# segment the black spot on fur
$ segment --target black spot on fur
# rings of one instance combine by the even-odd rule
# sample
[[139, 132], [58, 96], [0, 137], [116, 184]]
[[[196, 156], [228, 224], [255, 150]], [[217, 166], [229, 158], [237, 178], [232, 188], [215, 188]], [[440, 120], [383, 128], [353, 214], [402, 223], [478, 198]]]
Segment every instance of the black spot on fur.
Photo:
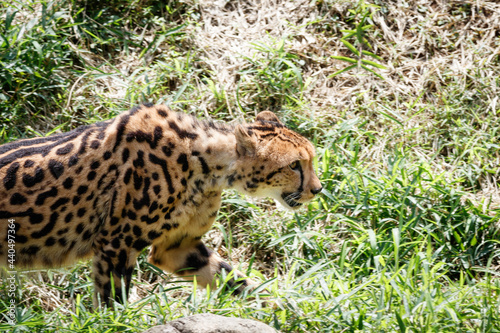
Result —
[[132, 175], [133, 170], [130, 168], [128, 168], [124, 176], [124, 183], [127, 184], [129, 183]]
[[134, 199], [133, 202], [134, 208], [135, 210], [139, 210], [144, 206], [149, 206], [150, 204], [150, 198], [148, 192], [150, 185], [150, 177], [144, 178], [143, 196], [142, 198], [138, 200]]
[[28, 168], [32, 167], [35, 163], [33, 160], [27, 159], [29, 160], [26, 160], [24, 164], [24, 168]]
[[161, 190], [161, 186], [159, 185], [155, 185], [153, 188], [154, 193], [157, 195], [159, 194]]
[[113, 154], [109, 151], [106, 151], [103, 155], [103, 159], [106, 160], [110, 159], [112, 155]]
[[92, 231], [90, 230], [86, 230], [84, 234], [83, 235], [83, 239], [91, 239], [92, 235]]
[[173, 187], [172, 182], [168, 169], [166, 160], [158, 158], [157, 156], [151, 153], [150, 152], [149, 157], [150, 161], [153, 163], [161, 166], [165, 179], [167, 182], [168, 188], [170, 193], [172, 194], [175, 192], [175, 188]]
[[[34, 213], [30, 213], [29, 216], [30, 220], [30, 224], [38, 224], [42, 222], [43, 222], [44, 216], [41, 214]], [[16, 237], [16, 241], [18, 241], [18, 234]], [[31, 209], [30, 209], [31, 211], [33, 210]]]
[[43, 237], [49, 234], [53, 229], [56, 223], [59, 216], [58, 212], [53, 212], [50, 217], [49, 223], [46, 224], [41, 230], [37, 232], [33, 232], [31, 235], [32, 238], [38, 239]]
[[248, 182], [247, 180], [246, 184], [247, 188], [252, 189], [257, 188], [258, 186], [258, 185], [252, 182]]
[[77, 194], [80, 195], [85, 194], [88, 190], [88, 186], [84, 185], [80, 185], [77, 190]]
[[119, 122], [117, 126], [116, 141], [113, 148], [113, 152], [115, 152], [117, 148], [120, 144], [123, 138], [124, 133], [126, 129], [126, 127], [130, 119], [130, 116], [137, 111], [132, 111], [128, 113], [130, 114], [126, 114], [121, 117]]
[[[96, 262], [96, 265], [95, 263], [97, 270], [98, 274], [100, 275], [104, 275], [104, 272], [101, 262]], [[97, 283], [96, 284], [97, 286]]]
[[54, 211], [61, 206], [64, 205], [70, 201], [70, 199], [68, 198], [59, 198], [55, 203], [50, 206], [50, 208], [53, 212]]
[[127, 247], [130, 247], [132, 245], [133, 239], [131, 236], [126, 236], [124, 240]]
[[63, 187], [66, 189], [71, 189], [73, 185], [73, 178], [69, 177], [68, 178], [67, 177], [63, 183]]
[[110, 236], [114, 236], [118, 234], [122, 231], [122, 227], [120, 226], [119, 226], [112, 232], [111, 232]]
[[73, 213], [71, 212], [70, 212], [66, 215], [65, 220], [66, 221], [64, 222], [69, 223], [72, 221], [73, 217]]
[[135, 236], [140, 237], [142, 234], [142, 229], [137, 226], [133, 226], [133, 229], [132, 229]]
[[149, 207], [149, 213], [151, 214], [156, 210], [158, 209], [158, 205], [157, 201], [154, 201], [154, 203], [153, 201]]
[[159, 141], [162, 139], [163, 135], [163, 131], [161, 127], [160, 126], [156, 126], [153, 133], [153, 142], [149, 144], [151, 148], [154, 149], [157, 147]]
[[33, 176], [30, 175], [25, 173], [22, 178], [23, 182], [26, 187], [32, 187], [43, 180], [44, 178], [44, 172], [42, 168], [41, 167], [37, 167]]
[[212, 253], [202, 242], [198, 243], [196, 247], [201, 255], [204, 257], [208, 258]]
[[100, 164], [100, 162], [98, 161], [94, 161], [90, 166], [91, 169], [94, 170], [98, 168], [99, 168]]
[[100, 142], [97, 140], [93, 140], [91, 143], [90, 147], [93, 149], [98, 149], [100, 146]]
[[282, 170], [281, 168], [277, 170], [270, 173], [266, 176], [266, 180], [270, 180], [273, 176], [280, 172]]
[[138, 190], [142, 187], [143, 180], [143, 177], [138, 175], [138, 174], [134, 169], [133, 174], [134, 187], [137, 191]]
[[19, 205], [23, 204], [28, 201], [27, 200], [22, 194], [18, 193], [14, 193], [11, 197], [10, 202], [10, 204], [15, 205]]
[[20, 251], [21, 255], [22, 254], [33, 256], [37, 254], [40, 249], [40, 247], [35, 245], [33, 245], [26, 248], [22, 248]]
[[94, 180], [96, 176], [96, 172], [94, 171], [90, 171], [87, 176], [87, 180], [90, 181]]
[[81, 199], [81, 197], [79, 196], [74, 196], [72, 200], [72, 204], [75, 205], [77, 205]]
[[[109, 215], [113, 216], [114, 215], [115, 205], [117, 196], [117, 192], [116, 189], [113, 193], [110, 204], [109, 213]], [[92, 195], [93, 197], [93, 193], [92, 191]]]
[[137, 215], [134, 211], [130, 210], [129, 210], [127, 214], [128, 218], [131, 220], [135, 220], [137, 219]]
[[86, 209], [82, 207], [83, 208], [78, 209], [77, 214], [78, 217], [83, 217], [85, 215], [86, 211]]
[[195, 271], [199, 270], [204, 267], [208, 264], [208, 259], [205, 257], [201, 256], [197, 253], [192, 253], [187, 256], [184, 266], [185, 268], [189, 268], [189, 270], [193, 270]]
[[146, 247], [150, 245], [150, 243], [140, 238], [133, 243], [133, 248], [134, 248], [138, 251], [140, 251], [144, 249]]
[[46, 199], [50, 197], [54, 197], [57, 196], [57, 192], [58, 194], [57, 188], [53, 187], [49, 190], [41, 193], [37, 196], [36, 202], [35, 200], [35, 205], [39, 205], [37, 206], [43, 205]]
[[45, 242], [45, 246], [48, 246], [49, 247], [54, 245], [56, 241], [55, 242], [55, 238], [51, 237], [48, 237]]
[[68, 167], [70, 167], [77, 164], [79, 159], [77, 155], [72, 155], [74, 156], [71, 156], [68, 162]]
[[62, 228], [64, 229], [60, 229], [57, 231], [57, 235], [61, 236], [62, 235], [68, 232], [69, 228]]
[[26, 236], [18, 234], [16, 234], [16, 240], [15, 238], [16, 243], [21, 243], [23, 244], [27, 242], [28, 240], [28, 238]]
[[138, 131], [128, 133], [126, 137], [127, 142], [130, 142], [134, 140], [134, 139], [138, 141], [136, 142], [142, 142], [147, 141], [145, 142], [151, 143], [152, 141], [152, 137], [150, 133], [147, 133], [140, 130], [136, 130]]
[[195, 182], [196, 191], [203, 193], [204, 190], [203, 189], [204, 181], [203, 181], [199, 179], [198, 178]]
[[75, 229], [78, 234], [81, 234], [83, 232], [84, 228], [84, 224], [82, 223], [81, 223], [77, 225], [76, 229]]
[[140, 150], [138, 151], [137, 152], [137, 157], [133, 162], [134, 167], [139, 168], [145, 167], [144, 166], [144, 152]]
[[162, 147], [162, 150], [164, 154], [168, 157], [170, 157], [172, 154], [175, 147], [175, 145], [171, 142], [170, 141], [167, 145]]
[[125, 163], [127, 162], [130, 155], [130, 152], [128, 148], [125, 148], [122, 152], [122, 162]]
[[236, 174], [234, 173], [232, 174], [231, 174], [227, 176], [226, 175], [227, 182], [228, 180], [228, 185], [231, 186], [234, 184]]
[[112, 248], [118, 249], [120, 247], [120, 243], [121, 243], [119, 238], [117, 237], [112, 240], [111, 245], [114, 247]]
[[174, 130], [180, 139], [189, 139], [193, 140], [197, 138], [198, 136], [198, 134], [189, 132], [185, 130], [179, 128], [177, 124], [173, 121], [169, 121], [168, 124], [172, 130]]
[[188, 165], [187, 155], [183, 153], [181, 153], [178, 158], [176, 162], [182, 166], [182, 171], [185, 172], [189, 169], [189, 163]]
[[162, 233], [161, 232], [157, 232], [153, 230], [148, 233], [148, 238], [152, 241], [160, 236], [161, 236]]
[[78, 149], [78, 154], [81, 155], [85, 153], [88, 139], [90, 135], [94, 132], [94, 129], [92, 129], [86, 132], [85, 133], [82, 138], [79, 150]]

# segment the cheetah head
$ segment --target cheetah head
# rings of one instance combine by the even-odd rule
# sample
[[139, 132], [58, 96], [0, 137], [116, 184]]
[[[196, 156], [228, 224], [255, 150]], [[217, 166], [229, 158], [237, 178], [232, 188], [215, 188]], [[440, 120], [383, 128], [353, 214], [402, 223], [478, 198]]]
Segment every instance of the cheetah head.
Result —
[[315, 155], [314, 147], [306, 138], [286, 128], [280, 121], [275, 114], [269, 111], [264, 111], [258, 114], [254, 123], [237, 126], [235, 130], [237, 155], [242, 170], [249, 170], [243, 173], [247, 177], [239, 186], [239, 190], [251, 196], [266, 197], [271, 197], [289, 209], [297, 209], [304, 203], [309, 201], [322, 190], [321, 184], [314, 171], [312, 162]]

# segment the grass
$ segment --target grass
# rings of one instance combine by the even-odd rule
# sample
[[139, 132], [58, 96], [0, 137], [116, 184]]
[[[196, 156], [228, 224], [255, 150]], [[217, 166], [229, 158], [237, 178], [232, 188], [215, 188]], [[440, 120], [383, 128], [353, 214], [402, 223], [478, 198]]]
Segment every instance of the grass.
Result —
[[500, 229], [500, 196], [498, 188], [500, 156], [500, 106], [499, 5], [493, 1], [430, 2], [409, 0], [400, 5], [379, 1], [347, 1], [335, 0], [264, 3], [257, 7], [247, 2], [222, 2], [113, 0], [108, 2], [69, 0], [50, 1], [30, 0], [21, 2], [0, 0], [0, 142], [45, 135], [109, 118], [143, 101], [154, 101], [197, 116], [224, 121], [252, 119], [258, 110], [271, 109], [290, 127], [309, 137], [317, 148], [316, 166], [325, 190], [319, 198], [296, 214], [277, 210], [271, 201], [243, 198], [231, 191], [224, 194], [224, 205], [215, 224], [203, 241], [263, 284], [271, 295], [266, 304], [258, 295], [231, 297], [223, 284], [208, 293], [154, 269], [141, 254], [128, 304], [95, 311], [92, 307], [92, 285], [89, 261], [61, 270], [20, 272], [16, 276], [16, 327], [6, 324], [8, 284], [5, 272], [0, 279], [0, 330], [48, 332], [139, 332], [180, 317], [207, 312], [260, 320], [283, 332], [500, 332]]

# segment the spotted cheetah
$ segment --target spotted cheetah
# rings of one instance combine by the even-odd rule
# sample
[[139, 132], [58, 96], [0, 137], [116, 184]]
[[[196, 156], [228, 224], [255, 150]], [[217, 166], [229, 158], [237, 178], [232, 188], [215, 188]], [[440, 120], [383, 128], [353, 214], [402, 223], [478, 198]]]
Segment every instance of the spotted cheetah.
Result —
[[[110, 304], [112, 299], [122, 302], [122, 287], [128, 292], [137, 257], [144, 248], [150, 246], [148, 261], [159, 268], [192, 279], [195, 275], [199, 286], [212, 285], [216, 275], [234, 270], [204, 245], [201, 239], [214, 222], [221, 203], [221, 190], [232, 188], [251, 196], [272, 197], [289, 209], [296, 209], [319, 193], [322, 187], [313, 169], [312, 160], [315, 154], [313, 146], [308, 140], [285, 127], [273, 112], [260, 112], [253, 123], [233, 125], [198, 120], [190, 115], [173, 112], [165, 106], [144, 104], [109, 120], [78, 128], [70, 132], [39, 138], [20, 140], [0, 146], [0, 264], [6, 265], [8, 261], [8, 224], [15, 229], [15, 266], [20, 267], [54, 267], [71, 264], [80, 259], [93, 257], [94, 300]], [[236, 290], [241, 291], [251, 282], [235, 271]]]

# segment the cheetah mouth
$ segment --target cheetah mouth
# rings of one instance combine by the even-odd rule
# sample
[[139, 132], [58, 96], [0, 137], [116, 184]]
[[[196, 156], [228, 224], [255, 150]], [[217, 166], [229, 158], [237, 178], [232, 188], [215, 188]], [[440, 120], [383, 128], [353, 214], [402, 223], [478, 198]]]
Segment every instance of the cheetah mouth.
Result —
[[298, 199], [300, 198], [300, 194], [298, 193], [282, 193], [281, 197], [284, 201], [289, 207], [294, 208], [302, 206], [302, 203], [300, 203], [293, 199]]

